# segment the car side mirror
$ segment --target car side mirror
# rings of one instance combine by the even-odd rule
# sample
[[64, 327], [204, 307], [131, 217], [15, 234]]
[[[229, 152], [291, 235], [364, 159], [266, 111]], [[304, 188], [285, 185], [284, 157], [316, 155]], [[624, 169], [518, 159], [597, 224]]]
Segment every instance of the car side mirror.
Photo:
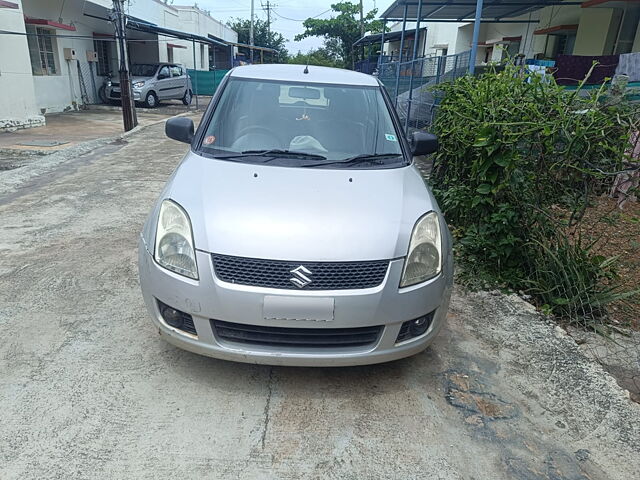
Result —
[[437, 137], [433, 134], [422, 131], [415, 131], [409, 139], [412, 156], [417, 156], [426, 155], [437, 151], [439, 145]]
[[158, 79], [159, 80], [169, 78], [169, 75], [164, 73], [159, 73], [157, 77]]
[[192, 119], [183, 117], [174, 117], [167, 120], [165, 124], [165, 132], [168, 137], [175, 140], [189, 144], [191, 144], [194, 137], [194, 124]]

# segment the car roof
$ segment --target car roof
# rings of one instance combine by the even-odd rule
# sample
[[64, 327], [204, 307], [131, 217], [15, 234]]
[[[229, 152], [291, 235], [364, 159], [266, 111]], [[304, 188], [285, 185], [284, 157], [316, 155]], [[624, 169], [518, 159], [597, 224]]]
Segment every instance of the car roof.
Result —
[[233, 78], [241, 78], [265, 80], [290, 81], [308, 83], [315, 83], [332, 84], [356, 86], [379, 86], [377, 79], [373, 76], [349, 70], [311, 65], [307, 67], [309, 73], [304, 73], [305, 69], [305, 65], [295, 64], [266, 64], [262, 65], [252, 65], [240, 66], [232, 69], [229, 75]]

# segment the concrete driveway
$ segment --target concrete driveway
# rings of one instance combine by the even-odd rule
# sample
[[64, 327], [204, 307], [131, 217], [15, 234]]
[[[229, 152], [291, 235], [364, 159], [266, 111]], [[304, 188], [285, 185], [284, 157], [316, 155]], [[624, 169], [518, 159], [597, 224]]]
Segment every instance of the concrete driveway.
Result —
[[377, 366], [339, 369], [283, 368], [227, 363], [181, 351], [161, 341], [148, 319], [137, 284], [136, 241], [145, 215], [187, 147], [164, 138], [162, 125], [154, 125], [124, 139], [62, 162], [26, 166], [0, 175], [14, 175], [0, 192], [0, 479], [222, 478], [227, 479], [510, 479], [587, 480], [636, 478], [640, 468], [640, 409], [602, 368], [584, 357], [568, 335], [539, 316], [520, 298], [488, 293], [455, 292], [448, 327], [429, 350], [410, 359]]

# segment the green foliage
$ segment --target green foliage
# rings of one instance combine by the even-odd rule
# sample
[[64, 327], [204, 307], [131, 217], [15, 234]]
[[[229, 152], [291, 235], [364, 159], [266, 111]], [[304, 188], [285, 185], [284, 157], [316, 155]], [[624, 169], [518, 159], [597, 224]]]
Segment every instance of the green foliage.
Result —
[[344, 68], [344, 63], [327, 49], [326, 48], [310, 49], [307, 53], [298, 52], [295, 56], [291, 56], [288, 60], [288, 63], [292, 64], [313, 65], [341, 68]]
[[[271, 26], [271, 32], [269, 32], [268, 24], [265, 20], [255, 19], [254, 24], [254, 45], [264, 47], [275, 49], [278, 53], [277, 58], [274, 54], [265, 52], [264, 57], [266, 61], [282, 63], [286, 63], [288, 58], [289, 54], [286, 48], [286, 38], [281, 34], [274, 31], [273, 20]], [[227, 21], [227, 26], [238, 33], [238, 43], [250, 44], [250, 19], [235, 18]], [[248, 59], [250, 55], [249, 49], [245, 47], [238, 47], [239, 53], [244, 53]], [[254, 62], [260, 58], [260, 52], [256, 50], [254, 53]]]
[[471, 274], [517, 290], [529, 290], [552, 312], [561, 315], [585, 317], [587, 311], [596, 316], [602, 316], [604, 304], [620, 295], [606, 283], [611, 283], [611, 263], [593, 255], [580, 239], [568, 240], [567, 234], [580, 220], [590, 200], [610, 183], [611, 173], [620, 170], [630, 131], [637, 115], [627, 103], [606, 101], [604, 86], [591, 95], [584, 95], [580, 90], [570, 92], [535, 75], [528, 82], [519, 67], [507, 66], [501, 73], [492, 70], [478, 77], [469, 76], [438, 86], [442, 99], [433, 129], [440, 139], [440, 150], [435, 159], [431, 180], [437, 197], [458, 240], [458, 250]]
[[617, 257], [607, 258], [593, 253], [590, 246], [584, 247], [579, 243], [572, 242], [566, 237], [558, 237], [555, 242], [547, 244], [534, 240], [529, 249], [529, 255], [532, 262], [530, 277], [525, 283], [531, 286], [529, 290], [548, 311], [574, 322], [586, 322], [590, 325], [596, 325], [596, 321], [606, 316], [606, 305], [614, 301], [627, 298], [638, 293], [639, 291], [623, 292], [615, 282], [617, 276], [615, 270]]
[[[305, 30], [302, 34], [296, 35], [295, 40], [299, 41], [305, 38], [315, 36], [323, 37], [325, 41], [325, 47], [332, 57], [339, 59], [345, 67], [351, 67], [354, 59], [352, 44], [361, 37], [359, 18], [359, 4], [346, 1], [331, 4], [331, 9], [338, 14], [329, 19], [307, 18], [303, 24]], [[363, 15], [364, 31], [377, 32], [382, 32], [382, 22], [375, 19], [377, 15], [377, 8]]]

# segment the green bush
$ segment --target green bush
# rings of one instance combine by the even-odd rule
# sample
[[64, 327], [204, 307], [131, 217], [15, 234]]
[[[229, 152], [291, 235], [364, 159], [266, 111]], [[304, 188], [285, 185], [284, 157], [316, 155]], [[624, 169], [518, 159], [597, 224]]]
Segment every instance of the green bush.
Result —
[[554, 313], [571, 317], [603, 316], [605, 302], [615, 298], [610, 262], [595, 257], [580, 240], [568, 241], [568, 230], [579, 222], [590, 200], [610, 185], [611, 175], [621, 168], [631, 129], [638, 112], [630, 103], [605, 99], [605, 86], [588, 95], [578, 90], [571, 92], [538, 76], [527, 77], [519, 67], [508, 66], [501, 72], [490, 71], [480, 76], [468, 76], [438, 86], [442, 99], [432, 130], [439, 136], [441, 147], [435, 158], [430, 182], [457, 240], [457, 253], [468, 276], [518, 290], [526, 290], [533, 294]]

